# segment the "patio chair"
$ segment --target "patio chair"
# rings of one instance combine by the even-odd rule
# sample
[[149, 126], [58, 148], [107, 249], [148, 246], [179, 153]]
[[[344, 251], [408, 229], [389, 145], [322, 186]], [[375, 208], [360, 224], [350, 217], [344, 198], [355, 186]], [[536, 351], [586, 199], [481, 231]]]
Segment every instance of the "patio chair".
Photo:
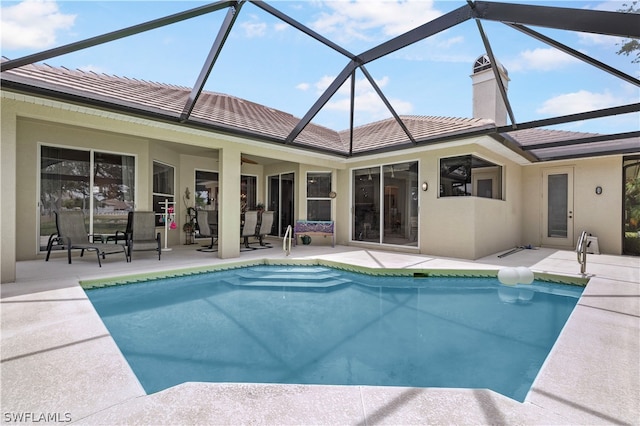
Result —
[[123, 240], [125, 244], [128, 244], [132, 231], [132, 224], [133, 216], [131, 210], [127, 216], [127, 223], [125, 231], [117, 230], [113, 236], [107, 238], [107, 242], [113, 241], [116, 243]]
[[159, 261], [161, 258], [161, 234], [156, 232], [155, 217], [155, 212], [151, 211], [137, 211], [133, 212], [129, 212], [129, 221], [131, 224], [131, 232], [129, 233], [127, 242], [129, 259], [131, 259], [133, 251], [157, 251]]
[[256, 236], [259, 240], [260, 246], [266, 246], [263, 240], [264, 236], [269, 235], [271, 232], [274, 220], [274, 211], [264, 211], [261, 216], [261, 221], [258, 229], [256, 232]]
[[197, 210], [196, 213], [196, 223], [199, 230], [199, 234], [198, 238], [211, 238], [211, 242], [210, 245], [199, 248], [198, 251], [203, 251], [212, 250], [217, 241], [217, 211]]
[[[104, 259], [107, 254], [123, 252], [128, 263], [130, 259], [125, 246], [125, 244], [119, 244], [93, 243], [89, 242], [89, 236], [85, 227], [84, 213], [81, 211], [60, 211], [55, 212], [57, 233], [57, 238], [61, 244], [66, 248], [68, 256], [68, 263], [72, 264], [71, 255], [71, 250], [77, 249], [81, 250], [81, 258], [85, 250], [90, 251], [95, 251], [96, 253], [99, 265], [101, 268], [101, 261], [100, 256]], [[47, 256], [45, 260], [48, 261], [51, 248], [49, 244]]]
[[241, 237], [243, 238], [243, 243], [245, 248], [250, 248], [248, 238], [256, 235], [257, 219], [257, 211], [246, 211], [244, 217], [244, 222], [241, 233]]

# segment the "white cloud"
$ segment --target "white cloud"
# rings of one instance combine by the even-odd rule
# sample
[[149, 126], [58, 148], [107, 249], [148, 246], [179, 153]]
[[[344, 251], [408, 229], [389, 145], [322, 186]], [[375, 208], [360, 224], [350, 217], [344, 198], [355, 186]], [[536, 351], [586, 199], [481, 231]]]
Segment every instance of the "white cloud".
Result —
[[505, 62], [504, 64], [509, 72], [516, 71], [549, 71], [559, 69], [571, 64], [580, 62], [577, 59], [555, 48], [538, 48], [531, 50], [526, 50], [520, 53], [517, 58]]
[[577, 92], [560, 95], [547, 100], [543, 104], [536, 112], [541, 114], [560, 115], [564, 115], [585, 112], [605, 108], [616, 106], [623, 104], [625, 100], [615, 96], [608, 92], [600, 93], [589, 92], [585, 90], [581, 90]]
[[310, 88], [310, 84], [306, 83], [301, 83], [296, 86], [296, 89], [304, 91], [306, 91]]
[[283, 31], [287, 30], [290, 26], [289, 24], [282, 22], [281, 23], [277, 23], [274, 25], [274, 29], [277, 31]]
[[328, 1], [323, 3], [331, 12], [322, 12], [318, 18], [310, 25], [313, 29], [326, 36], [331, 36], [342, 42], [354, 39], [361, 40], [369, 40], [378, 38], [372, 35], [372, 31], [382, 30], [383, 35], [390, 37], [398, 35], [434, 19], [443, 14], [433, 8], [433, 1], [417, 0], [383, 1], [363, 0], [342, 0], [338, 1]]
[[240, 24], [241, 28], [244, 29], [245, 35], [247, 38], [262, 37], [266, 34], [267, 24], [263, 22], [255, 21], [250, 22], [244, 22]]
[[[388, 117], [390, 114], [388, 109], [369, 82], [366, 78], [356, 79], [354, 100], [359, 122], [369, 122]], [[347, 112], [350, 110], [351, 102], [350, 96], [351, 92], [351, 86], [349, 78], [325, 106], [328, 110]], [[412, 112], [414, 106], [409, 102], [400, 99], [388, 98], [389, 101], [398, 114], [408, 114]], [[314, 85], [318, 93], [322, 93], [333, 81], [336, 77], [328, 76], [324, 76], [318, 81]], [[387, 86], [390, 80], [386, 75], [381, 79], [375, 81], [379, 88]]]
[[56, 1], [42, 0], [26, 0], [14, 5], [0, 8], [1, 21], [1, 43], [3, 50], [20, 49], [24, 48], [33, 49], [42, 49], [56, 45], [56, 33], [61, 30], [71, 29], [77, 15], [64, 14], [60, 12]]

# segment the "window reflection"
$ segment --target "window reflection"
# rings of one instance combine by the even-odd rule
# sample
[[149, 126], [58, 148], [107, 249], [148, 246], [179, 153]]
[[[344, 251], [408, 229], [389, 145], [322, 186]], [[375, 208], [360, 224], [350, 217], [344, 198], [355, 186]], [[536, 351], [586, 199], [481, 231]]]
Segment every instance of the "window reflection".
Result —
[[471, 155], [444, 158], [440, 160], [440, 197], [465, 196], [474, 196], [486, 198], [502, 199], [502, 167], [490, 162]]

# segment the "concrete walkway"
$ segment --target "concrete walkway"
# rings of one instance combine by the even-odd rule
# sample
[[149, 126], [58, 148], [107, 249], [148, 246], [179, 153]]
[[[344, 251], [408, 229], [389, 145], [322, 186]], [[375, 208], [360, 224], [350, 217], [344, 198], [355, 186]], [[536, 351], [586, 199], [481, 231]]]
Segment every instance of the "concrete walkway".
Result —
[[[182, 246], [165, 253], [161, 262], [150, 253], [139, 253], [130, 264], [109, 256], [99, 269], [94, 257], [74, 258], [73, 265], [68, 265], [65, 258], [18, 262], [18, 282], [1, 285], [1, 328], [0, 399], [3, 423], [144, 424], [463, 424], [640, 424], [640, 258], [590, 254], [587, 267], [591, 280], [524, 402], [520, 403], [488, 390], [349, 386], [320, 386], [253, 384], [186, 383], [152, 395], [146, 394], [78, 283], [78, 280], [225, 263], [213, 253], [196, 252], [194, 246]], [[377, 268], [482, 269], [495, 270], [502, 266], [527, 266], [539, 273], [578, 276], [579, 268], [575, 253], [545, 249], [520, 251], [503, 258], [493, 255], [474, 262], [339, 246], [335, 248], [311, 245], [295, 247], [290, 258], [318, 258]], [[281, 250], [275, 249], [241, 253], [241, 260], [253, 258], [285, 258]]]

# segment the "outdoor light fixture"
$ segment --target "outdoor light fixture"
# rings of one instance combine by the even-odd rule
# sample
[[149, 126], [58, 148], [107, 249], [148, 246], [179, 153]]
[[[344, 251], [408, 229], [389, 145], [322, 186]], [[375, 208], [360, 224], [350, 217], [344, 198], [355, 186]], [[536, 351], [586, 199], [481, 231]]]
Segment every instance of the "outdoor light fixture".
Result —
[[595, 193], [598, 195], [602, 194], [602, 188], [601, 186], [597, 186], [595, 189]]
[[422, 187], [421, 185], [423, 191], [427, 191], [428, 189], [428, 184], [426, 181], [422, 183]]

